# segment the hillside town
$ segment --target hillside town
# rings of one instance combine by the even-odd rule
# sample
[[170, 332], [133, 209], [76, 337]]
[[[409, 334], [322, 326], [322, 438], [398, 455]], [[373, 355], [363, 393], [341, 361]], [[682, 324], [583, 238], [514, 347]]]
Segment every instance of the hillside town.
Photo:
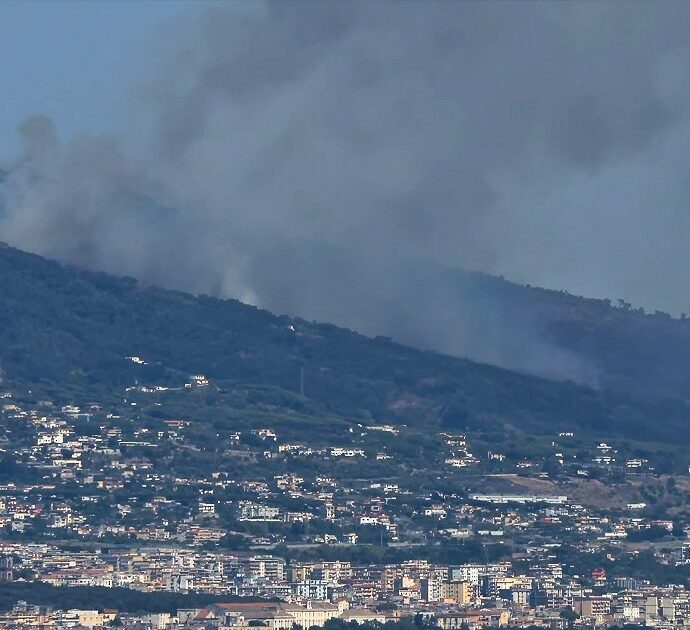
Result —
[[0, 54], [3, 60], [0, 107], [0, 630], [690, 630], [690, 332], [688, 166], [690, 159], [690, 0], [628, 2], [568, 0], [0, 0]]
[[[296, 432], [288, 422], [236, 423], [241, 429], [210, 434], [189, 418], [152, 417], [140, 411], [146, 400], [162, 405], [166, 398], [198, 400], [216, 385], [200, 373], [176, 387], [137, 384], [126, 388], [120, 401], [59, 404], [11, 390], [0, 391], [0, 579], [7, 588], [40, 585], [54, 589], [93, 589], [92, 604], [83, 609], [16, 599], [0, 613], [2, 627], [43, 627], [222, 628], [263, 626], [275, 629], [321, 626], [330, 621], [384, 623], [411, 619], [443, 629], [540, 626], [559, 627], [635, 624], [663, 627], [690, 624], [690, 543], [686, 529], [685, 493], [690, 484], [683, 456], [642, 452], [629, 444], [579, 440], [573, 432], [561, 432], [532, 445], [533, 454], [486, 449], [487, 437], [479, 432], [438, 432], [425, 469], [410, 471], [402, 454], [408, 442], [422, 439], [412, 426], [352, 423], [333, 438]], [[208, 603], [161, 612], [121, 610], [99, 604], [103, 590], [209, 596]], [[141, 357], [127, 357], [128, 362], [145, 363]]]

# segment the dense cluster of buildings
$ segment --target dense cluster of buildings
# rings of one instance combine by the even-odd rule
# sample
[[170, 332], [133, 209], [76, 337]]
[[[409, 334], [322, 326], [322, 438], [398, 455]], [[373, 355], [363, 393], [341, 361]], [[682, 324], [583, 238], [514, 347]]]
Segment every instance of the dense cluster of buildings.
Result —
[[[630, 577], [608, 578], [602, 569], [592, 572], [593, 586], [583, 586], [583, 581], [567, 575], [566, 567], [559, 563], [535, 562], [519, 573], [510, 561], [480, 564], [441, 565], [419, 560], [388, 564], [360, 565], [346, 561], [288, 561], [275, 555], [242, 555], [177, 548], [155, 548], [76, 552], [41, 544], [4, 544], [0, 548], [4, 558], [15, 557], [23, 569], [31, 571], [35, 579], [56, 586], [123, 587], [138, 591], [204, 592], [218, 595], [216, 602], [203, 607], [179, 609], [175, 614], [135, 614], [99, 607], [96, 598], [92, 609], [51, 610], [21, 602], [0, 615], [0, 624], [53, 627], [100, 627], [117, 618], [136, 627], [167, 628], [186, 627], [221, 628], [262, 626], [283, 630], [321, 626], [330, 619], [364, 622], [398, 620], [405, 617], [421, 618], [443, 629], [515, 626], [617, 625], [628, 623], [665, 627], [690, 624], [690, 591], [679, 585], [660, 586]], [[237, 596], [263, 597], [266, 601], [236, 600]], [[686, 545], [677, 557], [690, 554], [690, 546]]]
[[[135, 385], [117, 405], [95, 402], [61, 405], [0, 392], [0, 583], [42, 583], [56, 587], [123, 588], [141, 592], [214, 595], [214, 604], [163, 613], [138, 613], [94, 605], [85, 609], [65, 609], [21, 601], [0, 613], [0, 627], [100, 627], [114, 624], [137, 628], [320, 627], [330, 619], [384, 623], [410, 617], [449, 630], [491, 626], [643, 624], [653, 626], [690, 625], [690, 599], [684, 571], [690, 562], [682, 510], [660, 510], [662, 503], [682, 505], [675, 477], [661, 478], [649, 458], [602, 441], [570, 448], [572, 433], [561, 433], [532, 457], [475, 446], [473, 435], [443, 432], [435, 436], [437, 448], [425, 471], [409, 473], [401, 443], [416, 439], [412, 429], [391, 424], [353, 425], [331, 443], [264, 422], [206, 435], [189, 419], [143, 416], [138, 412], [147, 398], [192, 395], [213, 385], [200, 373], [178, 388]], [[678, 568], [678, 580], [661, 580], [627, 568], [641, 550], [648, 550], [656, 566]], [[617, 488], [608, 501], [569, 494], [575, 480], [598, 490]]]

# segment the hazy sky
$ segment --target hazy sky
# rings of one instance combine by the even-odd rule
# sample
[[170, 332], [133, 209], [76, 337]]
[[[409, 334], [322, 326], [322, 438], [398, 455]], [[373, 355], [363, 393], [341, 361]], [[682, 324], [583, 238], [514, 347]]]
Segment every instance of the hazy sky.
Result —
[[183, 289], [240, 298], [276, 311], [301, 315], [505, 364], [558, 361], [529, 334], [507, 359], [500, 354], [513, 335], [501, 322], [481, 334], [466, 320], [470, 297], [459, 293], [450, 269], [473, 268], [529, 283], [595, 297], [623, 298], [652, 310], [690, 311], [690, 214], [690, 2], [479, 2], [293, 1], [263, 2], [223, 3], [0, 3], [0, 52], [3, 57], [0, 152], [12, 174], [0, 188], [0, 239], [57, 259]]
[[0, 157], [5, 159], [17, 156], [21, 145], [17, 128], [31, 114], [42, 113], [53, 118], [64, 136], [85, 132], [119, 131], [125, 126], [131, 99], [138, 83], [143, 77], [141, 70], [146, 67], [146, 56], [152, 53], [151, 43], [172, 20], [193, 9], [195, 3], [174, 0], [136, 1], [108, 0], [63, 2], [52, 0], [41, 2], [3, 0], [0, 4], [0, 57], [3, 61], [0, 94]]

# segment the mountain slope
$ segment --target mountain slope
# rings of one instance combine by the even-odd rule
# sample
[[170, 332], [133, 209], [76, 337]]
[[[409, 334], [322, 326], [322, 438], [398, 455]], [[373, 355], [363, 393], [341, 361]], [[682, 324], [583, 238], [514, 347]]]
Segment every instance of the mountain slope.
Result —
[[[457, 274], [456, 287], [467, 307], [467, 319], [475, 323], [475, 337], [486, 340], [501, 330], [508, 331], [529, 328], [531, 337], [569, 357], [579, 368], [582, 381], [594, 384], [598, 387], [653, 398], [679, 398], [690, 401], [690, 318], [673, 318], [664, 312], [646, 313], [618, 299], [615, 306], [610, 301], [578, 297], [565, 292], [518, 285], [503, 279], [482, 274], [462, 274]], [[507, 358], [502, 364], [520, 364], [519, 360]], [[491, 313], [500, 320], [487, 321], [487, 313]]]
[[[222, 300], [141, 286], [133, 280], [77, 270], [3, 245], [0, 249], [0, 357], [7, 382], [17, 387], [28, 387], [61, 400], [87, 400], [106, 395], [114, 395], [135, 381], [157, 383], [199, 372], [222, 382], [266, 383], [286, 391], [300, 392], [300, 370], [304, 368], [306, 404], [317, 412], [337, 414], [361, 421], [394, 421], [431, 427], [514, 426], [526, 431], [548, 432], [563, 428], [644, 438], [653, 427], [657, 438], [670, 440], [689, 433], [690, 408], [683, 402], [592, 390], [569, 383], [558, 383], [465, 360], [418, 350], [379, 339], [373, 340], [339, 327], [277, 316], [233, 300]], [[142, 367], [124, 358], [134, 355], [143, 357], [149, 365]], [[301, 397], [292, 395], [285, 404], [293, 405]]]

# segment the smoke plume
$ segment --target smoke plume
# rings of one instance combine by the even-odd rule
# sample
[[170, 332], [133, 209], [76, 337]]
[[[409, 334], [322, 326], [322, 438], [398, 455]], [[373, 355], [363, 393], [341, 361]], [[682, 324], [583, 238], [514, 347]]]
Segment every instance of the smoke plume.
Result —
[[26, 149], [1, 186], [0, 237], [11, 244], [71, 263], [194, 292], [236, 297], [269, 309], [332, 322], [447, 352], [558, 377], [591, 381], [596, 377], [575, 357], [541, 338], [534, 322], [510, 322], [499, 310], [484, 311], [481, 289], [458, 281], [456, 270], [466, 267], [587, 295], [617, 297], [678, 312], [690, 304], [684, 284], [690, 240], [687, 200], [690, 146], [690, 3], [293, 2], [281, 1], [267, 4], [203, 6], [165, 37], [166, 61], [153, 69], [133, 129], [149, 128], [147, 138], [78, 137], [59, 142], [52, 122], [38, 114], [21, 127]]

